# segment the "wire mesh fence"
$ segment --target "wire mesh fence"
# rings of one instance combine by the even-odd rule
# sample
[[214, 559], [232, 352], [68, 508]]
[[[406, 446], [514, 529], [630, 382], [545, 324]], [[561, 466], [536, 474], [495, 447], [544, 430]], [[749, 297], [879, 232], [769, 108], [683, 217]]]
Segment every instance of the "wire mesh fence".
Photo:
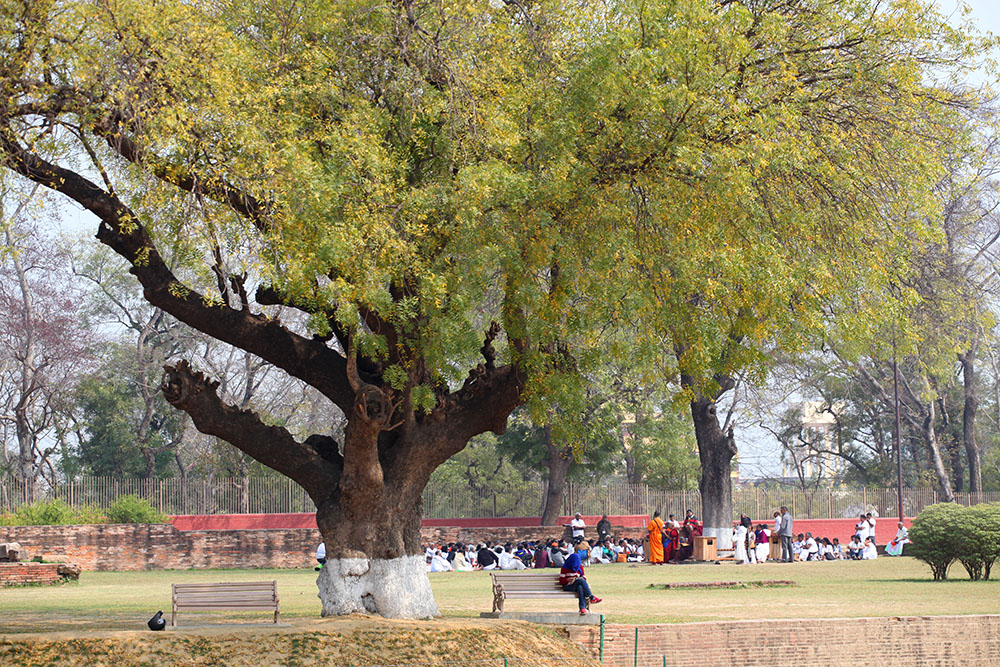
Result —
[[[107, 508], [120, 496], [132, 494], [148, 499], [155, 508], [167, 514], [230, 514], [315, 512], [315, 506], [305, 490], [287, 477], [254, 477], [197, 479], [170, 478], [149, 480], [134, 478], [87, 477], [54, 483], [31, 483], [11, 478], [0, 479], [0, 511], [10, 513], [22, 505], [37, 500], [60, 500], [74, 508], [86, 507]], [[898, 507], [897, 492], [892, 488], [853, 488], [839, 487], [808, 489], [776, 486], [756, 486], [733, 488], [733, 516], [745, 513], [755, 519], [767, 519], [781, 505], [787, 506], [795, 518], [846, 518], [870, 511], [880, 516], [895, 516]], [[539, 516], [546, 489], [544, 482], [525, 482], [494, 489], [475, 488], [465, 485], [430, 483], [423, 494], [423, 516], [427, 518], [491, 518]], [[564, 516], [578, 511], [585, 515], [648, 515], [657, 510], [682, 514], [688, 507], [701, 517], [701, 495], [695, 491], [669, 491], [644, 484], [612, 483], [600, 485], [567, 483], [561, 511]], [[930, 488], [903, 488], [903, 512], [910, 517], [939, 500], [938, 492]], [[1000, 501], [1000, 491], [956, 495], [956, 502], [965, 505]]]

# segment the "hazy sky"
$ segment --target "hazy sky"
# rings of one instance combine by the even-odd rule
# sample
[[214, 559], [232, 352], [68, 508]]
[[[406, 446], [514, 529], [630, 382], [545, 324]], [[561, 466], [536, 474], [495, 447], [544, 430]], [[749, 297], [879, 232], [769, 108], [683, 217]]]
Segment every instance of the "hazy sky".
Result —
[[[1000, 34], [1000, 4], [995, 0], [968, 0], [967, 3], [972, 10], [972, 15], [985, 31], [991, 32], [995, 35]], [[943, 8], [948, 4], [942, 3]]]

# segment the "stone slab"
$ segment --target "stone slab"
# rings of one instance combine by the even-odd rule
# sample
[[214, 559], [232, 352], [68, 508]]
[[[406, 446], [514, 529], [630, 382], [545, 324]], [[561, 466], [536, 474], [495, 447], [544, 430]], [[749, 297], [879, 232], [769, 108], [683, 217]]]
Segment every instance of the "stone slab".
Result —
[[519, 620], [536, 623], [545, 624], [570, 625], [600, 625], [602, 614], [593, 612], [587, 615], [581, 615], [576, 612], [517, 612], [505, 611], [503, 612], [481, 612], [480, 617], [503, 620]]

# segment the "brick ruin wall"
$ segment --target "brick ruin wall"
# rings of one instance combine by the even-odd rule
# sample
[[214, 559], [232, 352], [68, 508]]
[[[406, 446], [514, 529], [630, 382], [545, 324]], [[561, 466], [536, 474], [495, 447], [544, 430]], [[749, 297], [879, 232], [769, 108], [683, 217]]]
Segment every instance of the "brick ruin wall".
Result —
[[[269, 568], [300, 568], [313, 566], [316, 547], [321, 539], [318, 529], [297, 528], [281, 529], [180, 530], [170, 524], [107, 524], [91, 525], [0, 527], [0, 542], [18, 542], [34, 556], [40, 556], [45, 560], [65, 560], [92, 571], [167, 569]], [[458, 541], [471, 542], [488, 539], [495, 542], [518, 541], [562, 536], [561, 529], [530, 527], [470, 528], [449, 526], [422, 527], [422, 540], [429, 545]], [[628, 536], [637, 529], [623, 529], [622, 536]]]
[[0, 563], [0, 588], [7, 586], [35, 584], [51, 584], [61, 581], [63, 578], [58, 571], [59, 563], [34, 563], [30, 562], [20, 563], [5, 563]]
[[[62, 559], [78, 565], [85, 570], [122, 570], [216, 568], [300, 568], [314, 565], [315, 549], [321, 539], [317, 528], [293, 527], [198, 529], [180, 530], [172, 524], [108, 524], [100, 525], [0, 527], [0, 542], [19, 542], [32, 555], [48, 560]], [[470, 525], [471, 521], [463, 525], [425, 525], [420, 529], [423, 544], [439, 545], [454, 542], [474, 543], [488, 540], [499, 543], [569, 538], [569, 529], [562, 527], [483, 525]], [[646, 533], [643, 527], [616, 525], [612, 529], [615, 538], [645, 539]], [[201, 523], [225, 525], [234, 521], [207, 521], [226, 517], [209, 516]], [[592, 541], [596, 540], [596, 529], [589, 524], [585, 536]], [[229, 515], [227, 519], [244, 518], [239, 515]]]
[[315, 550], [320, 538], [316, 529], [226, 530], [180, 531], [170, 524], [109, 524], [97, 525], [0, 527], [0, 542], [18, 542], [34, 556], [41, 556], [43, 560], [64, 560], [91, 571], [111, 571], [167, 569], [270, 568], [300, 568], [314, 565]]

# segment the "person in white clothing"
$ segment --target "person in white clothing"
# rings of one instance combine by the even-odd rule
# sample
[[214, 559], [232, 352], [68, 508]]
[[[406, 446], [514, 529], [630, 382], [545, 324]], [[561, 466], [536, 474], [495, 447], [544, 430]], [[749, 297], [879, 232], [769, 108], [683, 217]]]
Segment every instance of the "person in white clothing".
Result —
[[326, 551], [325, 542], [321, 542], [318, 546], [316, 553], [316, 558], [320, 565], [314, 568], [318, 571], [322, 569], [326, 562]]
[[870, 526], [865, 514], [861, 514], [856, 525], [856, 533], [858, 536], [860, 541], [863, 543], [866, 538], [869, 537], [869, 532]]
[[452, 571], [452, 565], [442, 554], [440, 550], [435, 550], [428, 568], [430, 572], [443, 572]]
[[466, 559], [463, 551], [458, 551], [455, 555], [452, 565], [455, 571], [472, 571], [473, 567]]
[[527, 568], [520, 559], [515, 558], [513, 554], [508, 550], [499, 546], [495, 548], [499, 565], [499, 569], [504, 570], [523, 570]]
[[819, 549], [817, 544], [811, 533], [807, 532], [806, 534], [806, 538], [802, 546], [802, 560], [811, 561], [817, 560], [820, 558], [819, 553]]
[[896, 536], [893, 540], [886, 545], [885, 551], [886, 555], [893, 556], [899, 556], [902, 554], [903, 546], [911, 541], [908, 538], [908, 531], [902, 522], [898, 522], [897, 525], [898, 528]]
[[862, 558], [863, 545], [861, 541], [859, 540], [858, 535], [853, 535], [847, 547], [849, 559], [858, 560]]
[[869, 537], [864, 541], [862, 551], [862, 560], [873, 560], [877, 558], [877, 549], [873, 540]]
[[734, 549], [734, 556], [736, 564], [744, 564], [749, 562], [745, 542], [747, 531], [746, 527], [742, 525], [737, 525], [734, 529], [733, 541]]
[[876, 537], [876, 526], [877, 520], [870, 511], [866, 515], [866, 520], [869, 526], [869, 531], [868, 536], [872, 539], [873, 544], [877, 544]]
[[[606, 564], [611, 562], [610, 559], [606, 558], [601, 547], [598, 545], [590, 549], [589, 558], [589, 563], [594, 564], [601, 563]], [[581, 559], [586, 555], [581, 552]], [[586, 543], [585, 541], [581, 546]]]
[[583, 540], [585, 535], [585, 529], [586, 525], [579, 512], [578, 511], [568, 525], [571, 528], [572, 540], [576, 542]]

